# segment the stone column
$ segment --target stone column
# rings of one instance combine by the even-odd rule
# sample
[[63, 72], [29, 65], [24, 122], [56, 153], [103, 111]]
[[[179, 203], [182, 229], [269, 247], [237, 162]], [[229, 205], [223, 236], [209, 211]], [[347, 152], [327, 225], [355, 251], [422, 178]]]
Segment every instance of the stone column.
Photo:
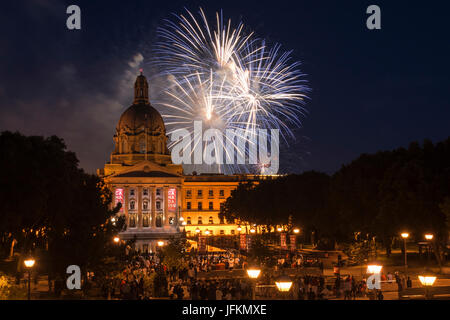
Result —
[[168, 188], [169, 187], [165, 186], [163, 188], [163, 226], [169, 226], [168, 211], [168, 200], [167, 202], [168, 196]]
[[125, 214], [126, 224], [128, 227], [129, 225], [128, 207], [129, 199], [129, 187], [127, 186], [125, 187], [123, 187], [124, 193], [123, 208], [123, 213]]
[[150, 201], [151, 203], [151, 225], [150, 223], [151, 228], [155, 228], [156, 226], [156, 213], [155, 215], [156, 209], [156, 190], [155, 186], [151, 186], [153, 187], [149, 188], [149, 191], [151, 195]]
[[143, 218], [142, 211], [142, 186], [139, 186], [135, 189], [137, 193], [138, 193], [136, 199], [137, 199], [136, 204], [138, 210], [137, 211], [137, 226], [140, 231], [142, 228], [142, 216]]

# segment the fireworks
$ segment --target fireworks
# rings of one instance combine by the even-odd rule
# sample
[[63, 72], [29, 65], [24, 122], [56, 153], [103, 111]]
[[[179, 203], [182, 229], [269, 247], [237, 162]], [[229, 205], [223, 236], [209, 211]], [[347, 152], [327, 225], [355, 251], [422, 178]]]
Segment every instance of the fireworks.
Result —
[[[185, 129], [192, 134], [195, 121], [202, 121], [205, 126], [223, 131], [227, 129], [240, 129], [244, 137], [256, 136], [258, 129], [279, 129], [282, 137], [286, 142], [293, 137], [291, 126], [301, 126], [301, 117], [306, 112], [303, 105], [308, 90], [297, 62], [291, 63], [291, 52], [281, 52], [280, 44], [268, 49], [264, 40], [254, 37], [253, 33], [245, 34], [242, 21], [234, 28], [230, 19], [225, 24], [222, 14], [216, 13], [215, 25], [213, 29], [209, 24], [204, 11], [200, 8], [198, 20], [190, 11], [186, 10], [186, 14], [177, 16], [175, 21], [166, 20], [166, 25], [158, 30], [159, 39], [154, 54], [162, 75], [168, 80], [169, 84], [161, 100], [162, 109], [169, 135], [176, 130]], [[220, 171], [231, 172], [238, 170], [251, 171], [247, 165], [241, 168], [221, 164]], [[248, 154], [249, 150], [237, 150]]]

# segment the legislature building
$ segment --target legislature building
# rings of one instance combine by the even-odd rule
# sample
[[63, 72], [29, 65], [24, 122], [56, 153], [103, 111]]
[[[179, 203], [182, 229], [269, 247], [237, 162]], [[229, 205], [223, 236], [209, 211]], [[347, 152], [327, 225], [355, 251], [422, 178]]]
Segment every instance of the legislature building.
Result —
[[256, 182], [269, 176], [247, 175], [228, 175], [218, 174], [184, 175], [182, 166], [173, 164], [167, 145], [167, 139], [164, 121], [158, 111], [150, 104], [147, 78], [141, 72], [134, 83], [134, 102], [120, 117], [113, 140], [115, 147], [103, 169], [98, 169], [98, 175], [102, 177], [112, 192], [114, 198], [113, 205], [122, 204], [119, 215], [124, 215], [127, 227], [119, 236], [124, 240], [136, 239], [135, 248], [144, 252], [154, 252], [158, 241], [179, 237], [185, 232], [188, 237], [204, 234], [215, 236], [236, 236], [242, 231], [238, 224], [218, 219], [221, 205], [240, 182], [252, 180]]

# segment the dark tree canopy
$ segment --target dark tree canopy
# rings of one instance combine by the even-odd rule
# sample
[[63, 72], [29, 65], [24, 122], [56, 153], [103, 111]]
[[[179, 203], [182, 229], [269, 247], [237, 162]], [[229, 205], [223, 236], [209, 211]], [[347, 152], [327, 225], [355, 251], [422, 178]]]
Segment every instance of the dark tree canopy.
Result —
[[389, 252], [392, 241], [402, 230], [407, 230], [420, 241], [425, 232], [433, 232], [444, 250], [448, 236], [450, 185], [450, 138], [434, 145], [430, 140], [425, 140], [423, 145], [413, 141], [408, 149], [402, 148], [391, 151], [384, 151], [373, 154], [364, 154], [349, 164], [344, 166], [331, 177], [318, 172], [306, 172], [300, 175], [287, 175], [274, 180], [267, 180], [255, 185], [243, 184], [238, 187], [224, 205], [221, 215], [231, 219], [238, 219], [252, 223], [271, 226], [291, 223], [299, 226], [304, 230], [316, 231], [320, 236], [340, 240], [351, 240], [354, 236], [354, 232], [377, 237]]
[[112, 226], [109, 218], [114, 213], [109, 209], [112, 196], [98, 176], [87, 174], [78, 167], [78, 160], [73, 152], [67, 151], [63, 140], [55, 136], [47, 138], [36, 136], [25, 137], [19, 133], [3, 132], [0, 136], [0, 165], [2, 169], [0, 173], [0, 231], [3, 254], [7, 253], [14, 238], [17, 242], [17, 248], [26, 254], [32, 250], [36, 255], [43, 251], [41, 258], [47, 261], [47, 266], [55, 272], [62, 272], [69, 264], [76, 264], [82, 267], [94, 264], [102, 258], [105, 252], [105, 247], [120, 225]]

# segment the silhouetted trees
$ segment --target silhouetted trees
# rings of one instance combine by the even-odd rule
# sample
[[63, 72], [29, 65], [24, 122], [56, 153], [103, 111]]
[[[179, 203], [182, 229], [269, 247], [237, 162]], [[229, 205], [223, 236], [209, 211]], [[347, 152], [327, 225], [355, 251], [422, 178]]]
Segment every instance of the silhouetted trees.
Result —
[[111, 194], [99, 177], [86, 173], [78, 167], [78, 160], [73, 152], [67, 151], [63, 140], [55, 136], [47, 138], [35, 136], [26, 137], [18, 133], [2, 132], [0, 136], [0, 213], [0, 243], [3, 255], [9, 254], [12, 241], [17, 241], [16, 248], [24, 254], [31, 252], [37, 257], [39, 266], [46, 265], [50, 273], [64, 273], [68, 265], [75, 264], [82, 268], [95, 266], [105, 257], [113, 235], [124, 225], [119, 220], [114, 227], [109, 219], [114, 212], [110, 210]]
[[389, 254], [393, 242], [402, 230], [407, 230], [418, 240], [423, 240], [424, 233], [431, 232], [435, 235], [435, 251], [439, 264], [448, 239], [448, 231], [450, 200], [450, 138], [435, 145], [427, 139], [422, 145], [416, 142], [411, 143], [408, 149], [402, 148], [370, 154], [364, 154], [331, 176], [316, 172], [306, 172], [300, 175], [288, 175], [275, 180], [262, 181], [259, 185], [241, 184], [231, 195], [224, 205], [221, 215], [227, 217], [264, 225], [288, 224], [290, 215], [294, 225], [301, 226], [304, 231], [315, 231], [319, 237], [341, 241], [351, 241], [356, 231], [368, 239], [374, 237], [383, 244]]

